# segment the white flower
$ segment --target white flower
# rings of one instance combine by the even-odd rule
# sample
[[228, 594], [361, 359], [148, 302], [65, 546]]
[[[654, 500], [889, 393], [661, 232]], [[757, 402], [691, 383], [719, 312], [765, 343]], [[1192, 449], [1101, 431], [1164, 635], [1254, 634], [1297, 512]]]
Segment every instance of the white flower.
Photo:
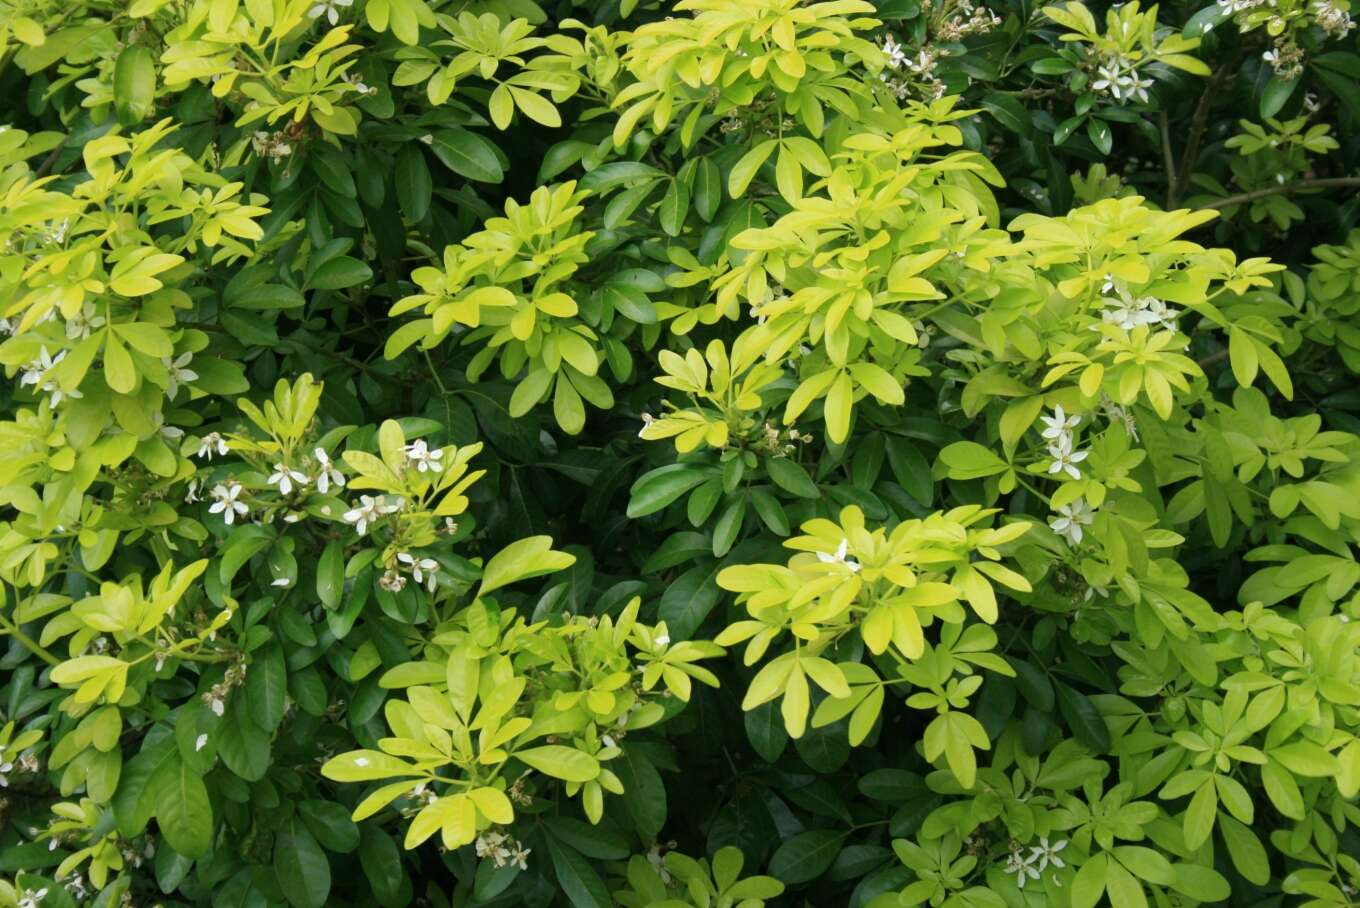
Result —
[[1266, 62], [1270, 63], [1273, 67], [1278, 67], [1281, 58], [1280, 51], [1276, 48], [1272, 48], [1262, 54], [1262, 59]]
[[225, 707], [225, 700], [218, 698], [213, 698], [210, 702], [210, 706], [212, 711], [216, 716], [221, 717], [224, 715]]
[[185, 503], [194, 503], [200, 500], [197, 493], [199, 488], [199, 480], [195, 479], [191, 480], [186, 490]]
[[20, 380], [20, 387], [34, 385], [37, 390], [49, 394], [52, 407], [58, 406], [63, 398], [79, 398], [83, 396], [80, 391], [64, 391], [56, 380], [48, 377], [49, 373], [66, 358], [66, 350], [59, 351], [55, 357], [50, 356], [45, 346], [40, 348], [40, 358], [26, 365]]
[[226, 525], [232, 525], [237, 515], [244, 517], [249, 513], [249, 507], [244, 503], [237, 499], [243, 486], [235, 480], [230, 480], [225, 484], [220, 483], [214, 486], [210, 493], [216, 501], [208, 508], [210, 513], [222, 513]]
[[1029, 861], [1039, 860], [1038, 870], [1043, 872], [1050, 864], [1060, 869], [1065, 866], [1064, 862], [1058, 855], [1068, 844], [1067, 840], [1063, 840], [1050, 845], [1047, 837], [1041, 837], [1039, 845], [1031, 847]]
[[670, 645], [671, 639], [668, 635], [663, 633], [658, 635], [653, 639], [656, 646], [660, 647]]
[[291, 494], [295, 481], [299, 487], [304, 486], [309, 482], [309, 478], [303, 473], [288, 467], [281, 463], [275, 463], [274, 468], [275, 472], [268, 477], [267, 484], [278, 485], [281, 494], [286, 495]]
[[860, 563], [847, 559], [848, 549], [848, 540], [842, 540], [834, 554], [829, 554], [822, 552], [817, 552], [816, 555], [820, 562], [828, 564], [838, 563], [847, 566], [852, 573], [859, 571], [861, 567]]
[[[16, 908], [37, 908], [48, 894], [48, 889], [45, 887], [35, 891], [29, 890], [24, 890], [24, 896], [17, 901]], [[57, 843], [54, 839], [51, 844], [54, 849]]]
[[888, 65], [894, 69], [900, 68], [906, 60], [906, 55], [901, 45], [895, 42], [892, 36], [887, 36], [884, 41], [882, 48], [883, 53], [888, 56]]
[[1072, 442], [1069, 436], [1058, 439], [1057, 443], [1047, 449], [1053, 461], [1048, 470], [1051, 475], [1064, 471], [1073, 479], [1081, 479], [1081, 474], [1075, 465], [1089, 457], [1089, 451], [1072, 451]]
[[201, 751], [207, 743], [208, 739], [208, 735], [204, 733], [197, 736], [195, 743], [195, 751]]
[[14, 764], [10, 761], [0, 762], [0, 788], [8, 787], [9, 784], [7, 774], [13, 770]]
[[1017, 852], [1012, 852], [1009, 856], [1005, 869], [1005, 873], [1015, 873], [1017, 877], [1017, 883], [1020, 888], [1024, 887], [1027, 879], [1039, 879], [1039, 871], [1032, 866], [1032, 858], [1027, 859]]
[[1057, 509], [1060, 516], [1049, 519], [1049, 525], [1054, 531], [1065, 538], [1071, 546], [1081, 542], [1083, 535], [1083, 527], [1088, 526], [1092, 523], [1094, 512], [1083, 498], [1078, 499]]
[[420, 558], [406, 552], [401, 552], [396, 555], [398, 561], [408, 566], [414, 579], [418, 584], [424, 582], [428, 579], [428, 588], [432, 593], [436, 585], [436, 574], [439, 568], [438, 562], [430, 557]]
[[324, 15], [332, 26], [338, 24], [339, 16], [339, 8], [346, 8], [353, 5], [353, 0], [322, 0], [308, 10], [308, 16], [314, 20]]
[[200, 445], [196, 456], [210, 460], [214, 455], [225, 456], [229, 450], [226, 440], [217, 432], [212, 432], [200, 439]]
[[1041, 421], [1047, 426], [1041, 433], [1043, 438], [1053, 440], [1070, 436], [1071, 432], [1080, 422], [1081, 417], [1077, 414], [1067, 415], [1062, 406], [1058, 405], [1054, 408], [1052, 416], [1041, 416]]
[[320, 469], [316, 482], [317, 491], [325, 495], [333, 484], [337, 489], [345, 486], [346, 478], [334, 465], [323, 448], [317, 447], [314, 452], [314, 456], [318, 462]]
[[400, 504], [384, 504], [367, 495], [360, 495], [360, 504], [344, 514], [344, 519], [348, 522], [356, 524], [356, 529], [360, 536], [365, 534], [369, 525], [376, 522], [384, 515], [396, 512], [400, 508]]
[[190, 352], [185, 352], [173, 360], [169, 357], [163, 357], [162, 362], [169, 375], [169, 383], [165, 391], [167, 398], [173, 398], [177, 393], [180, 382], [189, 382], [198, 379], [198, 373], [187, 367], [194, 355]]
[[87, 301], [74, 316], [66, 320], [65, 331], [68, 340], [80, 340], [89, 337], [93, 329], [102, 327], [106, 322], [105, 316], [99, 315], [95, 304]]
[[416, 466], [419, 472], [440, 472], [443, 466], [440, 460], [443, 455], [443, 451], [439, 449], [429, 449], [425, 440], [417, 440], [405, 448], [406, 455], [409, 461]]

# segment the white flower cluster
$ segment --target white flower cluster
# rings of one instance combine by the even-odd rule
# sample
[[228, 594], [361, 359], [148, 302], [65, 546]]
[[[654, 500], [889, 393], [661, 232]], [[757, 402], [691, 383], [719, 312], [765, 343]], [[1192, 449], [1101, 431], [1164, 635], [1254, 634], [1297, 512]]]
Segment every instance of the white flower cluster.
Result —
[[1152, 80], [1139, 75], [1136, 62], [1121, 54], [1107, 55], [1103, 56], [1097, 66], [1096, 72], [1097, 78], [1091, 82], [1091, 88], [1095, 91], [1109, 96], [1121, 104], [1131, 100], [1147, 103], [1149, 99], [1147, 91], [1153, 84]]
[[885, 39], [881, 49], [887, 58], [888, 69], [879, 75], [881, 79], [899, 100], [904, 100], [912, 94], [911, 80], [893, 75], [894, 71], [912, 75], [916, 80], [925, 84], [926, 94], [933, 98], [942, 97], [946, 87], [935, 75], [935, 69], [938, 64], [940, 55], [933, 47], [920, 47], [915, 56], [908, 56], [904, 48], [889, 35]]
[[524, 847], [522, 843], [508, 835], [494, 830], [488, 830], [479, 835], [475, 843], [475, 850], [478, 857], [490, 857], [497, 868], [516, 865], [522, 870], [527, 870], [527, 857], [531, 854], [531, 850]]
[[59, 351], [55, 357], [50, 355], [45, 346], [40, 348], [39, 358], [26, 365], [20, 380], [20, 387], [32, 385], [39, 392], [48, 394], [52, 407], [57, 407], [63, 399], [81, 398], [82, 394], [78, 390], [64, 391], [54, 377], [50, 377], [50, 372], [66, 358], [66, 350]]
[[[241, 686], [245, 683], [246, 669], [245, 663], [236, 663], [227, 668], [222, 680], [201, 695], [204, 702], [217, 717], [223, 717], [225, 710], [225, 704], [233, 689]], [[206, 735], [202, 740], [202, 744], [206, 744]]]
[[257, 156], [277, 161], [290, 156], [293, 151], [292, 144], [284, 133], [273, 133], [265, 131], [255, 131], [251, 137], [251, 146]]
[[389, 502], [366, 495], [361, 495], [359, 503], [343, 515], [346, 521], [354, 524], [357, 531], [360, 536], [364, 535], [370, 526], [376, 523], [384, 516], [397, 512], [404, 502], [399, 498], [393, 502]]
[[1004, 872], [1017, 874], [1017, 885], [1023, 889], [1028, 879], [1038, 880], [1042, 872], [1050, 866], [1061, 868], [1065, 866], [1064, 862], [1058, 855], [1068, 844], [1066, 839], [1050, 845], [1047, 837], [1040, 837], [1039, 845], [1031, 846], [1028, 855], [1023, 854], [1016, 845], [1012, 848]]
[[69, 341], [81, 340], [89, 337], [93, 330], [103, 327], [106, 322], [105, 316], [99, 315], [95, 304], [91, 302], [85, 302], [77, 313], [65, 321], [65, 332]]
[[1102, 321], [1129, 331], [1139, 326], [1158, 326], [1171, 331], [1177, 330], [1177, 320], [1180, 313], [1164, 301], [1149, 295], [1135, 297], [1123, 282], [1116, 279], [1107, 279], [1103, 285], [1101, 301], [1105, 308], [1102, 313]]
[[1064, 471], [1073, 479], [1081, 479], [1081, 474], [1076, 465], [1089, 457], [1089, 451], [1076, 451], [1073, 430], [1080, 422], [1081, 417], [1077, 415], [1067, 415], [1061, 405], [1054, 408], [1053, 416], [1041, 416], [1041, 421], [1045, 423], [1046, 428], [1040, 433], [1049, 443], [1047, 451], [1053, 460], [1047, 472], [1054, 475]]
[[1351, 19], [1349, 12], [1340, 8], [1331, 0], [1318, 0], [1313, 5], [1314, 21], [1330, 38], [1338, 38], [1343, 37], [1356, 27], [1356, 23]]
[[985, 34], [1001, 25], [1003, 20], [986, 6], [976, 6], [969, 0], [959, 0], [955, 13], [938, 28], [937, 36], [944, 41], [955, 42], [970, 35]]
[[1299, 46], [1291, 41], [1287, 40], [1276, 44], [1274, 48], [1262, 53], [1262, 59], [1270, 64], [1276, 75], [1282, 80], [1291, 81], [1302, 74], [1304, 61], [1304, 52]]

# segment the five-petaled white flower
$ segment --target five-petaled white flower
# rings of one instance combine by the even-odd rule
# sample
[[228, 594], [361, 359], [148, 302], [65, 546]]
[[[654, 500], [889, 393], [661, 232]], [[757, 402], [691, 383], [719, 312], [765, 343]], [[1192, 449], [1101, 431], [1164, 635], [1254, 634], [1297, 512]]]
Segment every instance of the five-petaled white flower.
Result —
[[1052, 416], [1040, 416], [1041, 420], [1047, 427], [1041, 432], [1042, 438], [1054, 440], [1070, 435], [1072, 430], [1080, 423], [1081, 416], [1077, 414], [1067, 415], [1060, 404], [1054, 408]]
[[232, 526], [237, 515], [244, 517], [249, 513], [249, 507], [244, 503], [239, 501], [238, 497], [243, 487], [238, 481], [230, 480], [225, 484], [220, 483], [214, 486], [210, 493], [215, 500], [209, 509], [209, 513], [221, 513], [226, 524]]
[[1069, 504], [1061, 506], [1058, 510], [1059, 516], [1050, 519], [1049, 524], [1054, 531], [1065, 538], [1071, 546], [1080, 543], [1083, 537], [1083, 527], [1088, 526], [1092, 523], [1094, 512], [1083, 498], [1079, 498]]
[[887, 61], [889, 66], [894, 69], [900, 68], [906, 60], [906, 54], [902, 47], [890, 35], [885, 38], [882, 48], [883, 53], [888, 57]]
[[860, 571], [861, 565], [857, 562], [847, 558], [848, 550], [848, 539], [843, 539], [833, 555], [817, 551], [816, 556], [821, 563], [832, 564], [838, 563], [845, 565], [852, 573]]
[[356, 524], [356, 530], [360, 536], [364, 535], [370, 524], [376, 523], [382, 516], [393, 513], [399, 510], [400, 504], [385, 504], [371, 496], [360, 495], [360, 504], [344, 514], [345, 521]]
[[321, 0], [309, 9], [308, 16], [314, 20], [324, 15], [332, 26], [337, 25], [339, 18], [339, 8], [347, 8], [353, 5], [354, 0]]
[[1037, 846], [1032, 846], [1029, 859], [1031, 861], [1038, 860], [1038, 870], [1043, 871], [1050, 865], [1061, 869], [1065, 866], [1064, 862], [1058, 855], [1068, 844], [1067, 840], [1059, 841], [1051, 845], [1046, 837], [1041, 837]]
[[58, 406], [63, 398], [79, 398], [83, 396], [78, 390], [65, 391], [55, 378], [50, 377], [50, 372], [66, 358], [66, 350], [59, 351], [54, 357], [50, 355], [44, 345], [40, 349], [39, 358], [26, 365], [20, 380], [20, 387], [34, 385], [36, 390], [49, 394], [52, 407]]
[[419, 558], [407, 552], [401, 552], [396, 555], [398, 561], [406, 565], [411, 572], [413, 577], [417, 584], [428, 581], [427, 586], [432, 593], [435, 588], [437, 579], [436, 575], [439, 568], [439, 562], [429, 557]]
[[177, 393], [180, 383], [194, 381], [199, 377], [197, 371], [187, 368], [194, 355], [190, 352], [185, 352], [173, 360], [169, 357], [162, 357], [162, 363], [167, 370], [169, 377], [169, 382], [165, 392], [168, 398], [173, 398]]
[[[31, 890], [25, 890], [23, 897], [16, 902], [16, 908], [37, 908], [48, 894], [48, 889], [45, 887], [35, 891]], [[54, 839], [52, 845], [57, 845]]]
[[344, 488], [346, 480], [345, 476], [336, 468], [323, 448], [317, 447], [314, 451], [314, 457], [318, 462], [320, 469], [316, 482], [317, 491], [325, 495], [332, 485], [338, 488]]
[[287, 495], [291, 493], [296, 482], [299, 487], [304, 486], [310, 481], [306, 474], [288, 467], [281, 463], [275, 463], [274, 468], [275, 472], [268, 477], [267, 482], [272, 485], [278, 485], [280, 493]]
[[1026, 858], [1018, 852], [1010, 852], [1005, 869], [1005, 873], [1016, 873], [1018, 887], [1023, 889], [1028, 879], [1039, 879], [1039, 872], [1032, 864], [1033, 858]]
[[443, 465], [441, 461], [444, 452], [440, 449], [430, 449], [424, 439], [418, 439], [404, 449], [409, 461], [416, 466], [419, 472], [440, 472]]
[[1073, 479], [1081, 479], [1081, 473], [1075, 465], [1086, 459], [1089, 455], [1090, 451], [1073, 451], [1071, 437], [1064, 436], [1046, 450], [1053, 459], [1047, 473], [1054, 474], [1065, 471]]
[[225, 456], [229, 449], [226, 441], [220, 433], [213, 431], [200, 439], [200, 445], [196, 456], [210, 460], [214, 455]]

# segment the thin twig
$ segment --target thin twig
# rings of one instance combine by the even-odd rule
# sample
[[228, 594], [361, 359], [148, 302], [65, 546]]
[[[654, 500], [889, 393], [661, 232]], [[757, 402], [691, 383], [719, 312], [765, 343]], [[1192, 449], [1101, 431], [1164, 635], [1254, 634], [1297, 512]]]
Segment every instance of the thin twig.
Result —
[[1187, 142], [1178, 170], [1171, 172], [1172, 186], [1168, 195], [1169, 201], [1168, 208], [1173, 208], [1179, 201], [1189, 183], [1207, 125], [1213, 101], [1220, 87], [1233, 70], [1231, 64], [1223, 64], [1210, 77], [1194, 113], [1190, 127]]
[[1360, 187], [1360, 176], [1342, 177], [1298, 180], [1279, 185], [1232, 196], [1195, 206], [1194, 210], [1223, 209], [1277, 195], [1283, 195], [1316, 189]]

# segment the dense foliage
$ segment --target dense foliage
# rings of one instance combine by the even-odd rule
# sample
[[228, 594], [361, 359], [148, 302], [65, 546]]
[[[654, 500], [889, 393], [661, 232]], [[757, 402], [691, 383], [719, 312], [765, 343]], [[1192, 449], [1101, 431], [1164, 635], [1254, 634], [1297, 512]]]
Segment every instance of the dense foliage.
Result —
[[1360, 47], [1347, 0], [1220, 0], [1149, 7], [1018, 0], [581, 0], [0, 0], [0, 749], [0, 906], [570, 906], [576, 908], [1311, 906], [1360, 906]]

